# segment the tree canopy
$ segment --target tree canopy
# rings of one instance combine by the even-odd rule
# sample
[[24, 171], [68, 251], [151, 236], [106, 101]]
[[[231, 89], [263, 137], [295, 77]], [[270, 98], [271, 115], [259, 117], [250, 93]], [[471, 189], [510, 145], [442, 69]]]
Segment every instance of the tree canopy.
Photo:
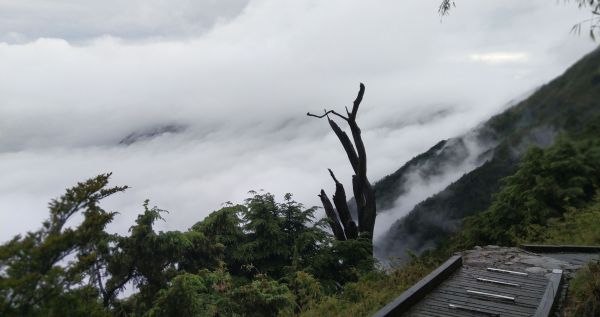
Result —
[[110, 233], [105, 229], [118, 213], [104, 210], [100, 205], [102, 199], [127, 190], [126, 186], [108, 187], [110, 174], [103, 174], [65, 190], [65, 194], [49, 203], [49, 217], [38, 230], [16, 237], [0, 246], [0, 316], [219, 316], [238, 315], [256, 316], [275, 315], [286, 310], [291, 313], [302, 310], [324, 292], [335, 292], [346, 282], [357, 280], [360, 274], [373, 268], [369, 256], [370, 243], [363, 241], [336, 241], [326, 229], [326, 221], [315, 219], [315, 207], [305, 208], [288, 193], [280, 203], [269, 193], [250, 191], [250, 197], [240, 204], [227, 204], [184, 231], [156, 231], [155, 225], [168, 212], [144, 202], [140, 213], [126, 236]]

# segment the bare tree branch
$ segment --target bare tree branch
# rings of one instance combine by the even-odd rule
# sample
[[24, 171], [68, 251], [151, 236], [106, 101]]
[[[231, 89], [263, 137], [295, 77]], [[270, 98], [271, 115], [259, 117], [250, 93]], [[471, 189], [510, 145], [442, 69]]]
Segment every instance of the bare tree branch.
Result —
[[340, 114], [333, 110], [328, 110], [330, 111], [325, 110], [323, 115], [318, 115], [312, 114], [309, 112], [307, 112], [307, 116], [309, 116], [319, 118], [328, 117], [329, 114], [333, 114], [337, 116], [346, 121], [348, 121], [348, 118]]
[[329, 170], [330, 175], [333, 179], [336, 184], [336, 185], [340, 183], [337, 179], [334, 174], [330, 168], [328, 168], [328, 172]]
[[355, 100], [353, 103], [353, 106], [352, 111], [349, 117], [352, 119], [350, 120], [355, 120], [359, 106], [363, 98], [365, 87], [363, 83], [360, 83], [359, 87], [359, 91]]
[[359, 165], [359, 158], [354, 147], [347, 134], [332, 120], [328, 120], [330, 126], [340, 141], [348, 157], [350, 163], [355, 173], [358, 173]]
[[333, 201], [337, 211], [341, 224], [343, 225], [345, 234], [347, 239], [354, 239], [358, 237], [358, 232], [356, 224], [353, 220], [348, 207], [347, 203], [347, 199], [343, 185], [338, 181], [331, 169], [329, 169], [330, 175], [334, 180], [336, 184], [336, 188], [335, 193], [333, 196]]
[[342, 241], [346, 240], [346, 235], [345, 237], [344, 231], [341, 226], [337, 215], [335, 211], [331, 202], [323, 189], [322, 189], [319, 195], [323, 206], [325, 210], [326, 214], [334, 235], [336, 239]]

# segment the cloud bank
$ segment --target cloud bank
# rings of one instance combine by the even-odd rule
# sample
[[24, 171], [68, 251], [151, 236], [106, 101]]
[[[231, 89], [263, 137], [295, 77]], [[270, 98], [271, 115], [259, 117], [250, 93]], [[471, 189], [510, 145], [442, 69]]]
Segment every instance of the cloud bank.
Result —
[[[61, 194], [63, 189], [99, 173], [113, 171], [113, 184], [132, 186], [128, 191], [107, 201], [104, 207], [121, 212], [110, 230], [124, 232], [131, 225], [145, 198], [169, 212], [161, 229], [186, 229], [226, 201], [241, 201], [250, 189], [265, 189], [280, 196], [288, 191], [307, 205], [318, 205], [318, 190], [334, 190], [326, 170], [329, 166], [348, 187], [351, 173], [342, 149], [325, 122], [304, 116], [307, 111], [316, 112], [324, 107], [342, 109], [352, 101], [362, 80], [367, 88], [359, 118], [368, 152], [370, 178], [377, 180], [438, 141], [463, 134], [493, 114], [499, 112], [507, 102], [553, 78], [595, 46], [587, 38], [568, 35], [569, 27], [589, 14], [574, 7], [537, 0], [462, 1], [452, 15], [441, 20], [435, 11], [439, 1], [382, 1], [376, 5], [362, 1], [283, 1], [277, 0], [237, 1], [155, 1], [122, 3], [118, 1], [63, 1], [50, 7], [42, 1], [0, 1], [0, 201], [0, 240], [37, 227], [46, 216], [48, 200]], [[133, 142], [121, 142], [134, 135]]]

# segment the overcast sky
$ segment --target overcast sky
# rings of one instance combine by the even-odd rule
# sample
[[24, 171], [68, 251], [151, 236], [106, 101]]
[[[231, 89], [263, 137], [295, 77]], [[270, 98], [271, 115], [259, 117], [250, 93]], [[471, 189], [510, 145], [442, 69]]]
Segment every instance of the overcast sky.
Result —
[[[47, 203], [71, 185], [104, 172], [113, 172], [112, 184], [132, 186], [127, 192], [110, 198], [103, 206], [120, 213], [110, 230], [124, 233], [141, 210], [143, 199], [171, 212], [159, 227], [164, 230], [184, 230], [227, 201], [240, 202], [250, 189], [264, 189], [280, 196], [288, 191], [307, 206], [317, 205], [319, 189], [334, 190], [326, 169], [332, 167], [340, 180], [349, 183], [351, 172], [342, 149], [324, 121], [306, 117], [306, 111], [319, 112], [325, 107], [341, 109], [353, 101], [361, 81], [367, 86], [359, 117], [369, 157], [369, 176], [376, 181], [440, 140], [462, 134], [554, 77], [597, 45], [584, 36], [568, 34], [572, 25], [589, 17], [589, 12], [559, 1], [541, 0], [461, 0], [450, 16], [442, 18], [436, 13], [440, 0], [364, 1], [344, 0], [310, 1], [258, 0], [140, 0], [128, 1], [106, 0], [0, 0], [0, 241], [38, 227], [47, 214]], [[168, 132], [145, 138], [157, 131]]]

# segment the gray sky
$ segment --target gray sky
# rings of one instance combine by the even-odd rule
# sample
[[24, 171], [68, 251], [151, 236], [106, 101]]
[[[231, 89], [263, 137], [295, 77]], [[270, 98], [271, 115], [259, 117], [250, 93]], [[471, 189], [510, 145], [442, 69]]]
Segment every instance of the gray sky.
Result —
[[[561, 2], [542, 0], [461, 0], [452, 14], [441, 21], [437, 13], [438, 0], [371, 1], [335, 0], [323, 1], [241, 0], [66, 1], [0, 0], [0, 203], [0, 241], [38, 227], [47, 214], [47, 203], [73, 184], [103, 172], [113, 171], [113, 184], [133, 187], [105, 202], [104, 207], [121, 212], [110, 229], [124, 233], [139, 212], [144, 198], [170, 212], [161, 229], [185, 229], [227, 201], [242, 201], [250, 189], [264, 189], [280, 196], [288, 191], [306, 205], [318, 205], [317, 192], [323, 187], [331, 193], [333, 185], [325, 169], [330, 166], [347, 185], [351, 174], [342, 149], [325, 122], [305, 117], [307, 111], [318, 112], [326, 106], [341, 109], [352, 102], [362, 80], [368, 88], [359, 115], [369, 156], [369, 173], [372, 180], [380, 179], [441, 139], [460, 135], [554, 77], [596, 46], [586, 37], [569, 35], [571, 25], [589, 17], [589, 12]], [[118, 143], [129, 135], [145, 135], [165, 127], [170, 131], [127, 145]]]

